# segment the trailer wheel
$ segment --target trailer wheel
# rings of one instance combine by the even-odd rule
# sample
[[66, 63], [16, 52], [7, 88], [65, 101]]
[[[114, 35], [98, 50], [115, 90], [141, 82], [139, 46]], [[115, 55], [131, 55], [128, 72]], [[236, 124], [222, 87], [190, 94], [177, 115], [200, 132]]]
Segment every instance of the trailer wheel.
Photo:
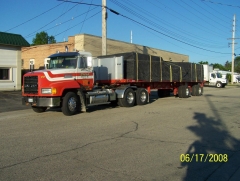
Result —
[[189, 87], [185, 86], [184, 85], [182, 89], [183, 93], [183, 98], [189, 98], [190, 96], [190, 91]]
[[179, 86], [178, 89], [178, 96], [179, 98], [183, 98], [183, 86]]
[[37, 113], [41, 113], [46, 111], [47, 107], [38, 107], [32, 106], [33, 111]]
[[118, 104], [123, 107], [130, 107], [134, 106], [135, 102], [135, 92], [130, 88], [129, 88], [125, 91], [124, 96], [123, 98], [119, 98], [118, 100]]
[[178, 97], [181, 98], [188, 98], [190, 95], [190, 91], [188, 87], [186, 86], [182, 86], [184, 85], [180, 86], [179, 85], [178, 92]]
[[217, 88], [221, 88], [222, 87], [222, 83], [221, 82], [217, 82], [216, 85]]
[[136, 95], [136, 104], [139, 105], [143, 105], [147, 104], [149, 95], [147, 91], [145, 91], [147, 90], [143, 88], [139, 88], [138, 90], [137, 88]]
[[79, 110], [79, 99], [75, 93], [73, 92], [69, 92], [64, 96], [62, 104], [62, 111], [64, 115], [69, 116], [76, 114]]
[[193, 85], [192, 88], [192, 96], [201, 96], [203, 92], [203, 88], [198, 85]]

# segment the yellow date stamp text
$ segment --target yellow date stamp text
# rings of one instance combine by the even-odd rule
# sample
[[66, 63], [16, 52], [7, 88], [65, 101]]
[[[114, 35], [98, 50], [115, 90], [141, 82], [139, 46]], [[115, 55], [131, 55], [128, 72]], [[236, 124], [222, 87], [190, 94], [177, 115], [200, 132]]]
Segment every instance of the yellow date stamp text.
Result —
[[201, 154], [197, 154], [193, 153], [191, 154], [181, 154], [180, 157], [180, 161], [183, 162], [228, 162], [228, 154], [207, 154], [209, 153]]

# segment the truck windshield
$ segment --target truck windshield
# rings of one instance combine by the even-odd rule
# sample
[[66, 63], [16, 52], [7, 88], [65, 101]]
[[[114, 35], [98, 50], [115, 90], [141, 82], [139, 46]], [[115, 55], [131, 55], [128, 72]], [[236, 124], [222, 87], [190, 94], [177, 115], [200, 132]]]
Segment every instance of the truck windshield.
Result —
[[75, 69], [77, 65], [77, 57], [52, 57], [49, 62], [49, 69], [53, 69], [62, 68], [71, 69], [69, 68], [73, 69], [73, 68]]
[[216, 73], [217, 77], [218, 78], [222, 78], [222, 74], [220, 73]]

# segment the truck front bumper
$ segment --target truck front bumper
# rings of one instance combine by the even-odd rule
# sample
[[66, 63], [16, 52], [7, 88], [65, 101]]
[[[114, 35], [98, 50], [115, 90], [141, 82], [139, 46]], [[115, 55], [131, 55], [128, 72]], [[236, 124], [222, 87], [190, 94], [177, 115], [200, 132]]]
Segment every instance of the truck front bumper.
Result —
[[39, 107], [56, 107], [60, 106], [61, 101], [60, 97], [48, 97], [50, 98], [46, 97], [42, 98], [43, 97], [22, 97], [22, 105], [29, 105]]

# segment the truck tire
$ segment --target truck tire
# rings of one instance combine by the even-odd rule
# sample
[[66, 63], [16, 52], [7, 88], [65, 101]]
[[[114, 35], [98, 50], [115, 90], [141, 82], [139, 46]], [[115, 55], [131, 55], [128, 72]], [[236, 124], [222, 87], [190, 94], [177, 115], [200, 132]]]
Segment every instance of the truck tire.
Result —
[[201, 96], [203, 92], [203, 88], [198, 85], [193, 85], [192, 88], [192, 96]]
[[217, 88], [221, 88], [222, 87], [222, 83], [221, 82], [217, 82], [216, 85]]
[[183, 98], [183, 86], [179, 86], [178, 89], [178, 96], [179, 98]]
[[186, 86], [182, 86], [184, 85], [180, 86], [179, 86], [178, 90], [178, 94], [179, 98], [188, 98], [190, 95], [190, 91], [188, 87]]
[[32, 106], [33, 111], [37, 113], [41, 113], [46, 111], [47, 107], [38, 107]]
[[146, 89], [142, 88], [138, 88], [140, 89], [137, 89], [136, 94], [136, 104], [139, 105], [143, 105], [147, 104], [149, 96], [148, 91], [147, 93]]
[[189, 87], [185, 86], [184, 85], [182, 89], [183, 93], [183, 98], [189, 98], [190, 96], [190, 91]]
[[78, 111], [79, 113], [79, 105], [80, 107], [79, 99], [75, 93], [73, 92], [70, 92], [66, 93], [66, 94], [63, 99], [62, 106], [62, 111], [64, 115], [69, 116], [76, 114]]
[[130, 107], [134, 106], [135, 102], [135, 92], [130, 88], [129, 88], [125, 91], [124, 96], [123, 98], [119, 98], [118, 100], [118, 104], [122, 107]]

